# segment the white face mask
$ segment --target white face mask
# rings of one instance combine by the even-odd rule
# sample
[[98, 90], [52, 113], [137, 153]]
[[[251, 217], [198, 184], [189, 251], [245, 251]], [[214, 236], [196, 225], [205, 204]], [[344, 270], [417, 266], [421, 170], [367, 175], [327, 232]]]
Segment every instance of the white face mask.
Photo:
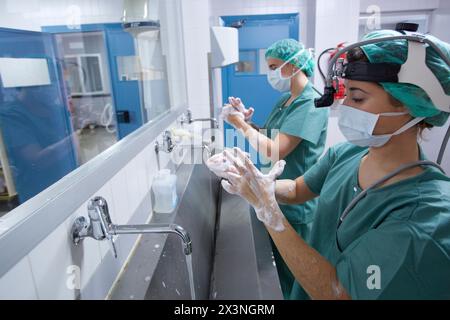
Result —
[[282, 77], [281, 69], [292, 60], [303, 52], [306, 49], [303, 49], [297, 53], [281, 65], [281, 66], [274, 70], [269, 70], [267, 74], [268, 81], [273, 88], [281, 92], [286, 92], [290, 90], [290, 82], [291, 78], [301, 71], [301, 70], [306, 64], [312, 56], [311, 50], [310, 52], [309, 50], [310, 56], [300, 68], [294, 73], [290, 76], [286, 78]]
[[399, 135], [412, 127], [424, 119], [424, 117], [414, 118], [392, 134], [373, 135], [373, 131], [380, 116], [399, 116], [409, 114], [409, 112], [399, 112], [375, 114], [367, 112], [341, 104], [337, 107], [338, 113], [338, 124], [342, 133], [350, 143], [363, 147], [380, 147], [386, 144], [392, 136]]

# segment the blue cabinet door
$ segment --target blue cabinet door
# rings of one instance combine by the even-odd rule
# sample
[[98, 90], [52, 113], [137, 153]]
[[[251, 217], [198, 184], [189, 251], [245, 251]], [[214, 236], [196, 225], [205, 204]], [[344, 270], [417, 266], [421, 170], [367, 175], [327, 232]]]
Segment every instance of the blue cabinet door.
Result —
[[[18, 80], [14, 86], [6, 79], [0, 79], [0, 128], [10, 167], [19, 199], [21, 203], [29, 199], [57, 181], [77, 167], [77, 160], [68, 108], [68, 102], [64, 93], [62, 77], [60, 67], [57, 61], [51, 34], [0, 28], [0, 58], [37, 58], [46, 60], [48, 68], [49, 83], [34, 85]], [[15, 78], [27, 77], [21, 75]], [[21, 63], [19, 59], [15, 63]]]
[[106, 23], [104, 24], [86, 24], [82, 25], [77, 29], [71, 29], [66, 26], [50, 26], [42, 27], [43, 31], [54, 33], [72, 33], [102, 31], [105, 35], [105, 43], [108, 54], [109, 73], [110, 77], [118, 128], [118, 138], [120, 139], [124, 137], [140, 127], [144, 123], [143, 114], [143, 106], [141, 105], [140, 88], [140, 80], [124, 79], [123, 74], [119, 74], [119, 60], [122, 58], [131, 58], [136, 56], [134, 39], [129, 32], [124, 31], [121, 23]]
[[136, 54], [135, 49], [134, 38], [127, 32], [125, 32], [120, 24], [111, 24], [106, 26], [105, 30], [110, 66], [111, 81], [116, 109], [117, 115], [119, 134], [119, 138], [122, 138], [140, 127], [144, 122], [142, 110], [140, 91], [140, 85], [139, 80], [125, 79], [122, 74], [119, 74], [119, 59], [133, 58]]

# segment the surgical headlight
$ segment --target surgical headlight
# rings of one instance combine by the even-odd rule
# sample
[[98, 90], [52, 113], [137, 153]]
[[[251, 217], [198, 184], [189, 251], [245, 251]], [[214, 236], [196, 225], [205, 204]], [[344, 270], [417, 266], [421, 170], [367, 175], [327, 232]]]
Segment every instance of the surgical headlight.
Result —
[[[367, 40], [352, 44], [338, 51], [330, 61], [326, 78], [323, 96], [315, 100], [316, 108], [327, 107], [333, 104], [337, 86], [338, 79], [342, 78], [361, 81], [380, 82], [392, 82], [407, 83], [415, 85], [419, 87], [425, 91], [433, 103], [439, 110], [450, 113], [450, 96], [446, 95], [444, 90], [439, 81], [426, 64], [426, 45], [430, 45], [449, 67], [450, 65], [450, 59], [440, 49], [434, 42], [422, 34], [403, 30], [404, 35], [394, 36]], [[370, 44], [402, 39], [408, 40], [408, 56], [405, 64], [357, 62], [347, 63], [341, 58], [341, 55], [355, 48]]]

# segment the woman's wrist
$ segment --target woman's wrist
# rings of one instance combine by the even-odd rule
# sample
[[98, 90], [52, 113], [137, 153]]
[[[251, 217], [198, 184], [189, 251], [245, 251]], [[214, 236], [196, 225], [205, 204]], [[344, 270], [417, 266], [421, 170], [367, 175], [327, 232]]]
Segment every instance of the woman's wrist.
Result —
[[248, 124], [243, 118], [239, 117], [235, 117], [232, 122], [233, 127], [237, 129], [238, 130], [244, 131], [248, 130], [249, 125]]
[[277, 232], [281, 232], [285, 230], [285, 227], [283, 222], [284, 216], [274, 196], [272, 201], [260, 204], [260, 206], [254, 208], [258, 219], [262, 222], [269, 228]]

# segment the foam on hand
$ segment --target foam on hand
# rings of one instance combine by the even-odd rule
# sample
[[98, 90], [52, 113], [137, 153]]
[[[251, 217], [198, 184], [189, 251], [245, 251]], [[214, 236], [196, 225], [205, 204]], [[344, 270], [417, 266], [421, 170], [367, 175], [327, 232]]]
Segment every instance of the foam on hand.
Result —
[[206, 162], [207, 167], [215, 174], [219, 177], [224, 178], [228, 177], [227, 176], [227, 172], [238, 173], [237, 169], [234, 166], [225, 156], [223, 153], [219, 153], [209, 158]]

